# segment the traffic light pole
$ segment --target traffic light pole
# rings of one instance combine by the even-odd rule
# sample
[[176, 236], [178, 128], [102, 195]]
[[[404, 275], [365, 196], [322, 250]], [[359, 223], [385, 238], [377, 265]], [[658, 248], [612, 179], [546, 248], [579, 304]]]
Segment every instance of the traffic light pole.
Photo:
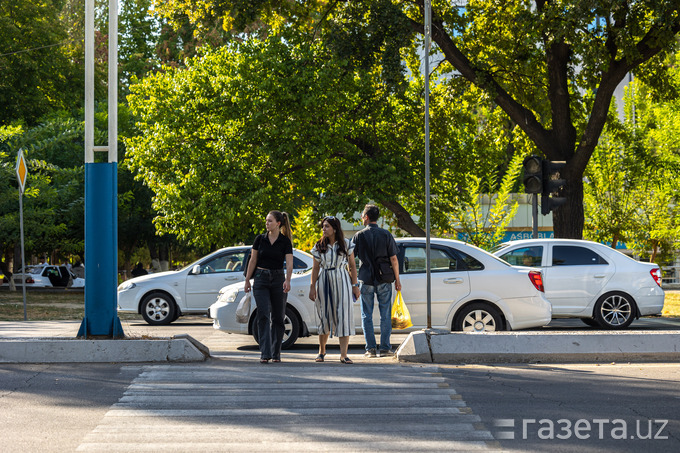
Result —
[[538, 194], [532, 194], [532, 239], [538, 239]]

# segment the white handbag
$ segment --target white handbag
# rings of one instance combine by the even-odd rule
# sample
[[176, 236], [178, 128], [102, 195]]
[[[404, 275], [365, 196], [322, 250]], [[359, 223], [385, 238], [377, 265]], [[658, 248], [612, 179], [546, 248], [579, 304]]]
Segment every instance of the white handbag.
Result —
[[235, 313], [236, 319], [238, 323], [244, 324], [248, 323], [250, 315], [251, 307], [251, 297], [252, 291], [246, 293], [240, 300], [237, 308]]

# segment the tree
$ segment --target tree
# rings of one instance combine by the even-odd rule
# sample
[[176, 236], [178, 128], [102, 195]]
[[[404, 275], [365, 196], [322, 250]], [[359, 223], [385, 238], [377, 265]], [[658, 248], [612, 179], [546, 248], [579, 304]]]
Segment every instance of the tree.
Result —
[[[568, 1], [544, 0], [509, 2], [486, 0], [469, 0], [463, 8], [456, 2], [434, 2], [432, 18], [433, 55], [441, 55], [451, 74], [483, 89], [548, 159], [568, 162], [560, 174], [568, 183], [561, 193], [568, 202], [553, 214], [556, 237], [581, 238], [583, 230], [583, 175], [605, 124], [613, 93], [626, 74], [633, 71], [670, 92], [675, 88], [667, 83], [667, 68], [663, 64], [665, 54], [676, 48], [680, 22], [680, 4], [674, 0], [659, 0], [640, 2], [574, 0]], [[358, 2], [253, 2], [249, 0], [223, 0], [219, 2], [170, 0], [161, 8], [161, 12], [183, 11], [195, 22], [217, 17], [222, 19], [227, 29], [241, 30], [254, 24], [266, 31], [275, 31], [282, 22], [313, 31], [327, 41], [339, 56], [363, 68], [379, 66], [384, 68], [384, 80], [394, 86], [401, 84], [404, 78], [401, 50], [413, 44], [412, 34], [424, 34], [424, 0], [396, 3], [389, 0], [370, 0]]]
[[64, 24], [60, 18], [62, 2], [57, 0], [37, 2], [30, 0], [0, 1], [0, 125], [8, 125], [15, 121], [23, 121], [29, 125], [34, 125], [44, 114], [57, 110], [78, 107], [82, 96], [82, 66], [72, 59], [69, 50], [71, 43]]
[[[377, 94], [371, 73], [359, 74], [349, 71], [317, 45], [301, 45], [292, 36], [272, 38], [264, 42], [251, 40], [219, 50], [188, 62], [188, 67], [154, 75], [131, 87], [130, 105], [138, 118], [139, 135], [128, 140], [130, 165], [155, 193], [156, 225], [161, 232], [177, 234], [179, 239], [201, 246], [250, 240], [262, 228], [261, 220], [267, 211], [276, 207], [294, 212], [305, 204], [312, 203], [325, 213], [328, 205], [337, 212], [349, 212], [350, 218], [360, 203], [406, 189], [413, 184], [407, 156], [402, 155], [390, 110], [392, 106]], [[376, 188], [365, 175], [381, 179], [382, 187]], [[378, 144], [390, 151], [376, 153]], [[355, 195], [368, 188], [360, 200]]]

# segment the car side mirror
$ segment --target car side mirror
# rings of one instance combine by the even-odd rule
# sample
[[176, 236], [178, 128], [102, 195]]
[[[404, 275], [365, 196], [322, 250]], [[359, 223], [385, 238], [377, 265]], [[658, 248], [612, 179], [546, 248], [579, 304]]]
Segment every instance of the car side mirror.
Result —
[[192, 267], [191, 273], [192, 275], [196, 275], [200, 274], [200, 265], [196, 265]]

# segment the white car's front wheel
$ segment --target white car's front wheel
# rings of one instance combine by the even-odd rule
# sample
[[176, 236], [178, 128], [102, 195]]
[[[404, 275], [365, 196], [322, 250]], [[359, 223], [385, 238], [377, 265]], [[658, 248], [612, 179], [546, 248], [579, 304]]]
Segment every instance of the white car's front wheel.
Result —
[[486, 332], [504, 330], [503, 325], [502, 318], [496, 308], [486, 303], [473, 303], [461, 309], [457, 315], [454, 322], [453, 330], [467, 332]]
[[144, 297], [141, 306], [141, 313], [145, 321], [151, 325], [168, 325], [176, 319], [177, 308], [173, 299], [165, 293], [159, 292], [153, 292]]

